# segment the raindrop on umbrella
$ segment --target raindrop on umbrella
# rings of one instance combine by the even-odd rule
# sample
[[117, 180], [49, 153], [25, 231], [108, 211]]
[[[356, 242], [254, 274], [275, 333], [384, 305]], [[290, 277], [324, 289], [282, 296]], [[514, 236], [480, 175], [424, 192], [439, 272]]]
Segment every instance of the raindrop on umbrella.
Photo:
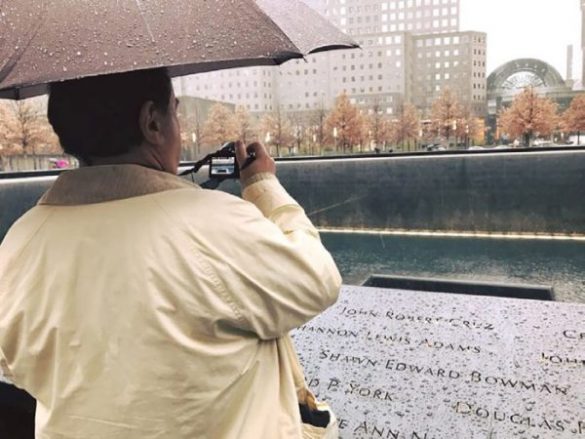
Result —
[[[353, 47], [353, 41], [310, 12], [309, 8], [301, 15], [289, 3], [298, 4], [297, 0], [278, 2], [271, 0], [210, 0], [199, 2], [188, 0], [176, 0], [171, 3], [183, 5], [178, 14], [157, 2], [137, 1], [141, 8], [130, 7], [133, 1], [85, 2], [65, 1], [50, 2], [55, 11], [49, 14], [47, 2], [10, 2], [10, 10], [0, 10], [5, 28], [1, 33], [0, 40], [13, 42], [3, 46], [11, 56], [16, 42], [21, 52], [24, 44], [31, 49], [17, 54], [19, 60], [10, 76], [0, 81], [0, 95], [17, 99], [46, 90], [43, 85], [72, 77], [84, 77], [163, 65], [170, 60], [169, 72], [173, 77], [198, 70], [197, 63], [205, 64], [205, 69], [223, 68], [227, 65], [236, 65], [244, 61], [246, 65], [257, 63], [263, 66], [274, 53], [279, 55], [273, 59], [279, 65], [290, 56], [296, 57], [327, 45]], [[237, 30], [240, 14], [247, 3], [260, 5], [253, 31], [241, 34]], [[47, 64], [33, 57], [43, 53], [42, 58], [52, 57]], [[222, 20], [213, 20], [217, 12], [222, 16]], [[37, 18], [47, 18], [41, 27]], [[31, 74], [33, 63], [39, 70]], [[63, 74], [63, 65], [67, 66], [67, 74]], [[71, 24], [71, 17], [76, 17], [76, 21]], [[137, 49], [141, 52], [133, 59]], [[28, 18], [32, 9], [34, 17]], [[157, 11], [165, 15], [157, 17]], [[52, 29], [60, 29], [56, 35]]]

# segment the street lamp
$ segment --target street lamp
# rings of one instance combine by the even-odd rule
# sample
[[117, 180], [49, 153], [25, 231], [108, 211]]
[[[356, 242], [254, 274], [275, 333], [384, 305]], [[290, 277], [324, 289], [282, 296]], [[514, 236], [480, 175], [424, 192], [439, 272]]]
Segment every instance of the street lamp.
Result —
[[[198, 155], [199, 153], [199, 151], [197, 147], [197, 134], [194, 132], [193, 131], [191, 135], [192, 145], [193, 146], [192, 151], [195, 149], [195, 154]], [[191, 157], [192, 159], [194, 158], [192, 157]]]
[[[264, 141], [265, 144], [268, 148], [268, 146], [271, 142], [271, 136], [270, 132], [266, 132], [266, 133]], [[273, 152], [271, 145], [269, 148], [270, 153], [272, 154]]]
[[300, 153], [301, 149], [301, 145], [303, 137], [302, 134], [302, 128], [300, 125], [296, 125], [295, 128], [295, 133], [296, 146], [294, 149], [294, 154], [296, 154]]
[[337, 127], [335, 127], [333, 128], [334, 146], [336, 153], [337, 151], [337, 138], [338, 134]]

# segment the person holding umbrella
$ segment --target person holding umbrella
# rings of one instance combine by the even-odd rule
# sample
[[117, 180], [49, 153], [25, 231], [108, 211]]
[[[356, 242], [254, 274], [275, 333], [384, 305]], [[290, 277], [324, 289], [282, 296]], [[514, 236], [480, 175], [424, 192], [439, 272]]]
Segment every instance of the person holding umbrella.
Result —
[[36, 428], [37, 438], [302, 438], [301, 417], [287, 334], [335, 302], [341, 282], [336, 266], [301, 207], [287, 194], [275, 177], [275, 164], [261, 144], [236, 144], [237, 160], [243, 164], [251, 150], [257, 157], [241, 174], [244, 200], [218, 191], [204, 190], [176, 176], [181, 146], [176, 100], [165, 68], [88, 78], [51, 85], [48, 116], [66, 152], [78, 158], [84, 167], [62, 173], [34, 208], [12, 226], [0, 248], [0, 341], [5, 375], [37, 399]]
[[217, 191], [204, 190], [176, 176], [181, 147], [175, 99], [169, 77], [242, 66], [275, 65], [319, 51], [359, 47], [354, 41], [298, 0], [218, 0], [211, 2], [186, 0], [132, 1], [128, 0], [75, 2], [56, 0], [52, 2], [10, 2], [0, 4], [3, 28], [0, 50], [0, 98], [21, 99], [49, 92], [49, 118], [66, 152], [78, 157], [83, 167], [63, 172], [37, 205], [13, 225], [0, 246], [0, 377], [27, 391], [37, 400], [35, 427], [38, 439], [107, 438], [160, 438], [183, 439], [336, 437], [335, 416], [320, 409], [307, 388], [287, 331], [303, 324], [336, 301], [341, 281], [338, 270], [304, 211], [276, 180], [274, 162], [261, 144], [235, 146], [240, 165], [254, 151], [256, 159], [240, 173], [243, 199]]

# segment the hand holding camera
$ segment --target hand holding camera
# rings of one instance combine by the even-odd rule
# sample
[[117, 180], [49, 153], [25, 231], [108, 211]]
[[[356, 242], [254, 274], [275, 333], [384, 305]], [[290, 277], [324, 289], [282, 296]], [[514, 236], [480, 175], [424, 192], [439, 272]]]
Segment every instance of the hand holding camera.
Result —
[[240, 181], [244, 184], [246, 180], [256, 174], [269, 172], [268, 173], [276, 174], [276, 168], [274, 160], [270, 156], [264, 145], [258, 142], [252, 143], [246, 147], [243, 142], [237, 141], [235, 144], [235, 148], [236, 158], [240, 167]]
[[209, 181], [202, 184], [202, 187], [213, 189], [217, 188], [222, 181], [239, 178], [243, 186], [245, 186], [245, 182], [254, 175], [261, 173], [270, 173], [275, 174], [276, 168], [274, 161], [270, 156], [264, 146], [257, 142], [251, 144], [246, 147], [242, 141], [240, 141], [226, 143], [217, 151], [208, 155], [201, 160], [195, 163], [194, 167], [183, 172], [179, 175], [195, 174], [203, 165], [209, 165]]

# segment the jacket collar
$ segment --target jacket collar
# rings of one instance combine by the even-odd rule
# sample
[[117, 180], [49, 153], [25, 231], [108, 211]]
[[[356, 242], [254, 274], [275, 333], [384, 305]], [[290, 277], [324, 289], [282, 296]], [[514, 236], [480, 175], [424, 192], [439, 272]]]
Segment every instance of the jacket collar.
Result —
[[137, 165], [119, 165], [91, 166], [63, 172], [59, 176], [50, 189], [41, 198], [37, 204], [44, 205], [64, 205], [68, 206], [98, 203], [118, 200], [170, 190], [186, 188], [199, 188], [196, 185], [169, 173], [151, 169]]

